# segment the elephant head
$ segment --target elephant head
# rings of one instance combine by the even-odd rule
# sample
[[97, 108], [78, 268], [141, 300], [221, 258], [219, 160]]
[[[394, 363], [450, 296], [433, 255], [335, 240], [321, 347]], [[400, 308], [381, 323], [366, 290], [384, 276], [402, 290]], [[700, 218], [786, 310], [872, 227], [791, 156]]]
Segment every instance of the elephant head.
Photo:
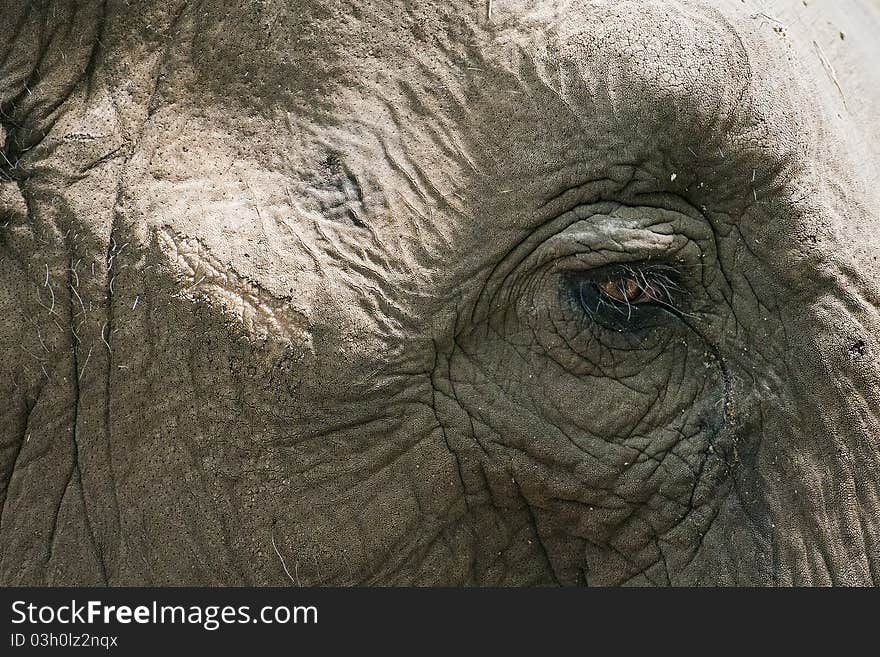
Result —
[[6, 1], [2, 6], [0, 238], [0, 581], [13, 584], [492, 585], [577, 584], [872, 584], [880, 578], [880, 213], [880, 6], [868, 0], [813, 4], [790, 0], [396, 2], [349, 0]]

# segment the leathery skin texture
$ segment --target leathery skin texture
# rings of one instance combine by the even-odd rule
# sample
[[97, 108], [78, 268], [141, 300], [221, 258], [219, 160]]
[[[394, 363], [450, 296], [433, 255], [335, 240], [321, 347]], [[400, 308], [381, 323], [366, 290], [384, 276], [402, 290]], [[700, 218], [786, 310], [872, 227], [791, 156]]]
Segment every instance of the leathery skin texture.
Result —
[[880, 579], [880, 4], [871, 0], [639, 0], [559, 2], [373, 2], [322, 0], [5, 0], [0, 3], [0, 174], [0, 582], [7, 585], [870, 585]]

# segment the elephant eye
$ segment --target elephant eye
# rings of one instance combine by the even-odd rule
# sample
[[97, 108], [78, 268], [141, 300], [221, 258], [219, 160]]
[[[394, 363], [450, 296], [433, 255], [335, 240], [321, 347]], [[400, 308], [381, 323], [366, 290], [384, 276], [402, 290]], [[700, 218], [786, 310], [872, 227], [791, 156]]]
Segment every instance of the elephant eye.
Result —
[[655, 272], [641, 272], [634, 270], [630, 270], [618, 275], [595, 283], [599, 292], [605, 299], [618, 304], [629, 305], [652, 303], [669, 304], [672, 298], [673, 282], [668, 276], [662, 276]]
[[676, 269], [668, 265], [644, 264], [616, 267], [597, 275], [574, 274], [567, 278], [566, 288], [580, 310], [590, 319], [600, 324], [620, 331], [636, 329], [642, 322], [661, 317], [654, 312], [665, 311], [678, 315], [682, 313], [679, 307], [680, 298], [685, 292], [678, 283], [679, 275]]

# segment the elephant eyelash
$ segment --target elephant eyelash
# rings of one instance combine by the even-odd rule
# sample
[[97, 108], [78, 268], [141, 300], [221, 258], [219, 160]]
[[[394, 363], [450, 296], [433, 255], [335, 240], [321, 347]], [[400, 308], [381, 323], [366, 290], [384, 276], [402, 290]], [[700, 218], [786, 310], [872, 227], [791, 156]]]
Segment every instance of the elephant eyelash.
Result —
[[589, 319], [600, 321], [610, 316], [619, 325], [622, 320], [628, 323], [634, 320], [638, 312], [650, 309], [663, 309], [679, 317], [686, 316], [681, 303], [689, 292], [680, 284], [681, 272], [673, 265], [652, 263], [617, 266], [611, 269], [574, 279], [574, 296], [580, 308]]

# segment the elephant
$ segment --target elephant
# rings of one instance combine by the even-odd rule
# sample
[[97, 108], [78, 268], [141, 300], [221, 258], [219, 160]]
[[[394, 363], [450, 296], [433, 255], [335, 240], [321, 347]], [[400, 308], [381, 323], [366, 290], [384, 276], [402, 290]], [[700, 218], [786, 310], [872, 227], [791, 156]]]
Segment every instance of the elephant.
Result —
[[873, 0], [451, 0], [441, 3], [412, 0], [2, 0], [0, 60], [0, 582], [8, 586], [865, 586], [880, 583], [880, 2]]

